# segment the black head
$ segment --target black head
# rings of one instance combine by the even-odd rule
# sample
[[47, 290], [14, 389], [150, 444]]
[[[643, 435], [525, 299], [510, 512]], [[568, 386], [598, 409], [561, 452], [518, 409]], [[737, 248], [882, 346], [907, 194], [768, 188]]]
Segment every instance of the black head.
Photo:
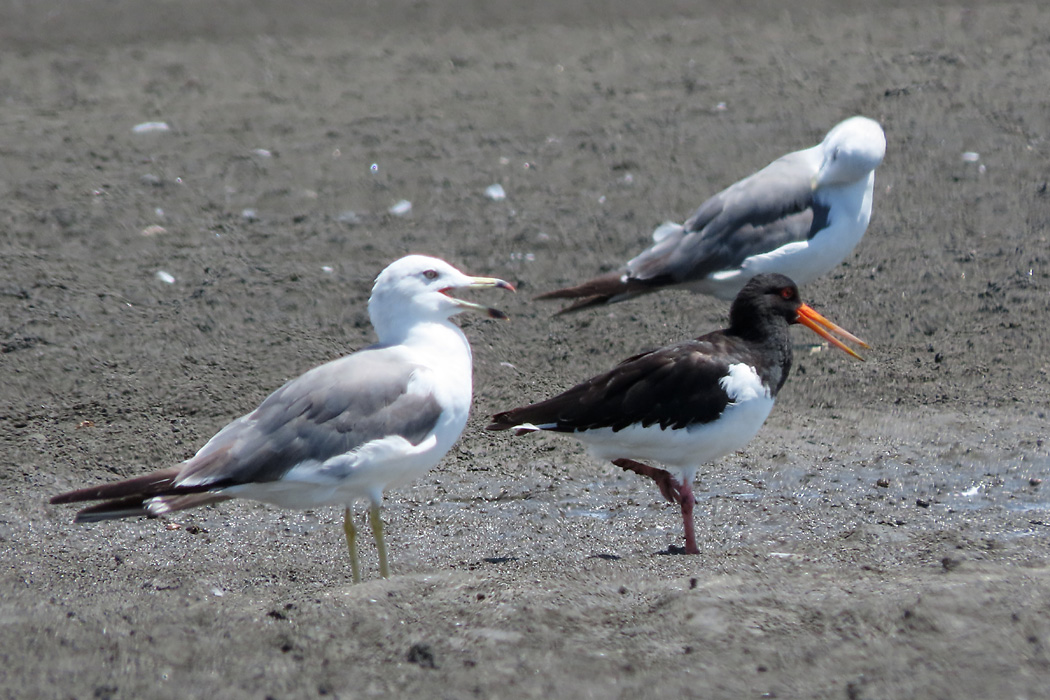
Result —
[[730, 330], [739, 335], [750, 336], [757, 332], [762, 333], [764, 328], [771, 324], [776, 325], [797, 323], [798, 311], [802, 304], [797, 287], [793, 281], [785, 275], [774, 273], [756, 275], [740, 291], [732, 304], [730, 312]]
[[797, 287], [791, 279], [781, 274], [769, 273], [754, 276], [738, 294], [731, 307], [729, 333], [753, 340], [763, 341], [786, 342], [787, 325], [799, 323], [809, 328], [832, 344], [858, 359], [863, 359], [834, 335], [839, 336], [868, 348], [866, 343], [825, 318], [800, 300]]

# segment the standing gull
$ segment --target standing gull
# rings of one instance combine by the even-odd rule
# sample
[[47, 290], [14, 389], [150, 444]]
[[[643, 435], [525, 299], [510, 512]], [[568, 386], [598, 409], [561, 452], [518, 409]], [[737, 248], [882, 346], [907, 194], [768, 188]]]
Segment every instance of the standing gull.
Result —
[[[789, 324], [801, 323], [856, 358], [863, 359], [831, 334], [868, 346], [800, 301], [796, 285], [782, 274], [762, 274], [751, 279], [732, 302], [729, 328], [631, 357], [610, 370], [545, 401], [494, 415], [488, 430], [516, 430], [517, 434], [540, 430], [568, 433], [587, 444], [592, 454], [626, 470], [654, 479], [665, 499], [679, 504], [684, 522], [686, 554], [699, 554], [694, 532], [692, 483], [699, 466], [730, 452], [743, 449], [761, 427], [789, 373], [792, 359]], [[666, 469], [654, 467], [636, 460], [659, 461]]]
[[377, 278], [367, 306], [379, 343], [313, 369], [280, 387], [252, 412], [228, 424], [192, 457], [179, 465], [120, 482], [65, 493], [51, 499], [51, 504], [104, 500], [76, 514], [76, 523], [137, 516], [153, 516], [232, 498], [249, 498], [288, 508], [306, 509], [335, 504], [345, 505], [344, 526], [355, 584], [360, 576], [351, 506], [356, 499], [370, 500], [369, 518], [377, 544], [381, 576], [389, 576], [380, 510], [384, 489], [408, 483], [434, 466], [458, 439], [467, 421], [472, 394], [472, 357], [467, 338], [449, 319], [464, 310], [479, 311], [499, 320], [507, 317], [498, 310], [452, 297], [452, 290], [470, 287], [497, 287], [513, 291], [511, 284], [498, 279], [467, 276], [442, 260], [413, 254], [390, 264]]
[[886, 147], [885, 133], [877, 122], [857, 115], [836, 125], [819, 145], [784, 156], [705, 201], [684, 224], [664, 223], [653, 234], [654, 244], [618, 270], [574, 286], [542, 294], [537, 299], [576, 299], [559, 314], [621, 301], [666, 288], [679, 288], [732, 300], [752, 276], [770, 271], [787, 275], [804, 285], [833, 269], [845, 259], [864, 235], [871, 216], [875, 168], [882, 162]]

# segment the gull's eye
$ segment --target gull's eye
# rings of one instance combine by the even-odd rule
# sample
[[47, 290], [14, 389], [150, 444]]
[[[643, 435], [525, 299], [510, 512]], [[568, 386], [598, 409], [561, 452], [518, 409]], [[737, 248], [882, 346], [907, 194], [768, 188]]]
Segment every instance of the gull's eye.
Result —
[[439, 274], [436, 270], [428, 269], [422, 273], [425, 278], [429, 280], [433, 280], [437, 278]]

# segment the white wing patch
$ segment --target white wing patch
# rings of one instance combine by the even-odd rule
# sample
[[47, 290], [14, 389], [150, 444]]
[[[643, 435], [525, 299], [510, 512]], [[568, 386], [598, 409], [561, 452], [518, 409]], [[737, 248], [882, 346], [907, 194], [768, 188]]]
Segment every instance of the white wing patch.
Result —
[[737, 363], [729, 366], [729, 373], [719, 380], [719, 384], [734, 404], [740, 404], [753, 399], [762, 398], [769, 399], [771, 395], [769, 387], [765, 386], [754, 368], [744, 363]]

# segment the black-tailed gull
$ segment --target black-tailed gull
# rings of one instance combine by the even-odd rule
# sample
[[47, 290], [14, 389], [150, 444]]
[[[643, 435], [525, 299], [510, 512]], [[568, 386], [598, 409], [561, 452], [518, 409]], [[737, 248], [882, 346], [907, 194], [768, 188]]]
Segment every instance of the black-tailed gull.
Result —
[[680, 288], [728, 300], [734, 298], [750, 278], [765, 271], [785, 274], [804, 285], [833, 269], [844, 260], [863, 237], [871, 216], [875, 168], [882, 162], [886, 147], [885, 133], [876, 121], [858, 115], [837, 124], [817, 146], [785, 155], [759, 171], [706, 200], [684, 224], [664, 223], [653, 234], [654, 244], [618, 270], [574, 286], [542, 294], [536, 299], [576, 299], [562, 313], [624, 300], [666, 288]]
[[125, 481], [69, 492], [51, 499], [52, 503], [105, 500], [76, 514], [77, 523], [135, 516], [152, 516], [232, 498], [249, 498], [288, 508], [304, 509], [336, 504], [345, 506], [344, 523], [354, 582], [361, 580], [351, 504], [360, 498], [370, 501], [370, 520], [377, 544], [381, 576], [389, 576], [380, 510], [384, 489], [408, 483], [436, 465], [459, 437], [467, 420], [472, 394], [472, 355], [466, 336], [449, 318], [465, 310], [479, 311], [493, 318], [507, 318], [500, 311], [450, 296], [453, 290], [470, 287], [514, 288], [500, 279], [467, 276], [442, 260], [414, 254], [392, 263], [377, 277], [367, 306], [379, 343], [313, 369], [276, 390], [256, 410], [228, 424], [192, 457], [179, 465]]

